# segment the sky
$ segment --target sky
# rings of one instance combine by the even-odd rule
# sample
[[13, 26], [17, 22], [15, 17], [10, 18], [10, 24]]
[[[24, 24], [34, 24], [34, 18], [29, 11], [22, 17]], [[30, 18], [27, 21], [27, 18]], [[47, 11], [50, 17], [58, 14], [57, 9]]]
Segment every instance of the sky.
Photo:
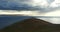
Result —
[[[17, 15], [18, 13], [18, 15], [31, 16], [52, 16], [55, 17], [53, 16], [60, 17], [59, 13], [60, 15], [60, 0], [0, 0], [0, 15]], [[60, 18], [49, 18], [50, 19], [46, 18], [42, 18], [53, 23], [55, 23], [60, 24], [60, 21], [59, 23], [60, 20], [57, 20], [60, 19]], [[57, 19], [56, 21], [53, 20]]]
[[[22, 14], [30, 16], [60, 16], [59, 14], [60, 10], [60, 0], [0, 0], [0, 4], [1, 2], [0, 7], [0, 15], [3, 14], [8, 14], [8, 15], [12, 14], [16, 15], [14, 14]], [[26, 12], [27, 12], [27, 13], [26, 14]]]

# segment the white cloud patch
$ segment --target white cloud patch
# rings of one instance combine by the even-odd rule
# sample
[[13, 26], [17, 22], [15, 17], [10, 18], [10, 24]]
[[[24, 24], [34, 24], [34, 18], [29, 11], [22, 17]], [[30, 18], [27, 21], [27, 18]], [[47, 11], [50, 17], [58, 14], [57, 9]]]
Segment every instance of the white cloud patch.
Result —
[[40, 18], [38, 19], [42, 19], [51, 23], [56, 24], [60, 24], [60, 18], [56, 18], [52, 17], [53, 18]]
[[11, 10], [7, 11], [9, 10], [0, 10], [0, 15], [4, 14], [7, 15], [5, 14], [10, 15], [17, 15], [15, 14], [22, 15], [33, 16], [60, 16], [59, 13], [60, 15], [60, 10], [57, 10], [49, 12], [44, 13], [37, 10], [35, 11], [25, 11], [27, 10], [22, 11], [18, 11], [14, 10], [13, 11]]
[[18, 11], [12, 10], [14, 11], [10, 10], [9, 11], [7, 10], [0, 10], [0, 15], [22, 15], [33, 16], [39, 15], [42, 14], [38, 12], [40, 11], [24, 11], [26, 10], [22, 11]]
[[57, 10], [45, 13], [45, 14], [42, 15], [44, 16], [60, 16], [59, 13], [60, 15], [60, 9], [58, 10]]
[[58, 7], [60, 6], [60, 0], [55, 0], [55, 1], [51, 3], [50, 7], [55, 7], [53, 8]]
[[39, 6], [46, 7], [50, 4], [46, 1], [48, 0], [32, 0], [33, 4], [31, 5], [35, 6]]

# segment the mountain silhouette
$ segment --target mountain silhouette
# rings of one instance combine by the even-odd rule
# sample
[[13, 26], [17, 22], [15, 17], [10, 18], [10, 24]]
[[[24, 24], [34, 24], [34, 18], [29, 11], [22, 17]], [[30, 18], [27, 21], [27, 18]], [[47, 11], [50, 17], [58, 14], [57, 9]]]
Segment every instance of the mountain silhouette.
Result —
[[[7, 27], [6, 27], [0, 31], [0, 32], [59, 32], [59, 28], [55, 28], [58, 26], [54, 25], [53, 24], [43, 20], [34, 18], [34, 17], [31, 18], [22, 20], [22, 21], [15, 23]], [[60, 26], [59, 25], [59, 27], [60, 27]], [[57, 30], [58, 31], [56, 31], [56, 30]]]

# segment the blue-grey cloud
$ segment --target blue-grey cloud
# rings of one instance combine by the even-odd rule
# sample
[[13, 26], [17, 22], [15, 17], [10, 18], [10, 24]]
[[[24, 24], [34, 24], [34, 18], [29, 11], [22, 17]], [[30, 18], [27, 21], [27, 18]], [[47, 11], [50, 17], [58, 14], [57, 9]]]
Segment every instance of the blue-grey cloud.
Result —
[[34, 5], [30, 4], [32, 0], [31, 1], [29, 0], [0, 0], [0, 9], [3, 10], [42, 10], [46, 8], [42, 8], [40, 5], [40, 8], [37, 4], [37, 6], [32, 6]]
[[0, 9], [3, 10], [30, 10], [37, 9], [31, 6], [26, 3], [25, 4], [21, 2], [27, 2], [27, 0], [15, 0], [17, 1], [13, 0], [0, 0]]
[[[48, 6], [43, 5], [44, 6], [38, 5], [36, 3], [36, 6], [32, 5], [35, 3], [32, 4], [32, 0], [0, 0], [0, 10], [18, 10], [16, 11], [20, 10], [18, 11], [26, 10], [26, 11], [30, 10], [35, 11], [36, 10], [44, 13], [54, 11], [57, 9], [60, 9], [57, 7], [53, 8], [55, 7], [50, 7], [50, 3], [51, 5], [52, 3], [53, 2], [56, 0], [36, 0], [41, 2], [42, 1], [43, 1], [42, 4], [46, 4]], [[38, 2], [38, 4], [39, 4], [39, 3]], [[49, 5], [48, 5], [48, 4], [49, 4]]]
[[51, 3], [55, 1], [56, 0], [47, 0], [49, 4], [50, 3], [51, 5]]

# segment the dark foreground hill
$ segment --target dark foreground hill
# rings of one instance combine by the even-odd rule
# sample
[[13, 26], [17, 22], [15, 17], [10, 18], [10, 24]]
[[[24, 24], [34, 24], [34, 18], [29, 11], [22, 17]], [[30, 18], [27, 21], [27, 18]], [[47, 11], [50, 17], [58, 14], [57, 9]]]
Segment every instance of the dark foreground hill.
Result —
[[15, 23], [7, 27], [6, 27], [0, 31], [1, 32], [60, 32], [60, 26], [59, 25], [55, 25], [53, 24], [40, 19], [32, 18], [28, 19], [26, 19], [22, 21]]

